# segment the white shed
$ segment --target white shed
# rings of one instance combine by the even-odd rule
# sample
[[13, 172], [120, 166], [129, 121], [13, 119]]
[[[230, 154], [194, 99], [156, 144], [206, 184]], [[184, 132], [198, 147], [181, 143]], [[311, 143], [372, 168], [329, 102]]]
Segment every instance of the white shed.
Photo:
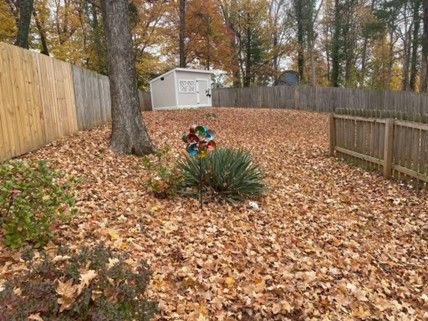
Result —
[[212, 71], [180, 68], [176, 68], [157, 77], [150, 81], [150, 87], [153, 110], [185, 108], [210, 107], [212, 106], [212, 94], [211, 90], [212, 86]]

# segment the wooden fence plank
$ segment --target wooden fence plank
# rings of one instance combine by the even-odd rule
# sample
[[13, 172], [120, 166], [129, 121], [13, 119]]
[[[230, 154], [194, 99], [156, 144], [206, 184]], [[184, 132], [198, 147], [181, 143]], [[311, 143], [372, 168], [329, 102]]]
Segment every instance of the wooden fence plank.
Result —
[[398, 92], [381, 90], [363, 89], [329, 88], [325, 88], [305, 86], [278, 86], [276, 87], [229, 88], [221, 88], [213, 90], [213, 106], [218, 107], [266, 107], [289, 108], [307, 110], [322, 112], [334, 112], [340, 108], [347, 108], [371, 111], [393, 111], [401, 113], [396, 118], [401, 118], [407, 115], [411, 120], [424, 119], [428, 117], [428, 95], [424, 94], [408, 92]]
[[334, 156], [335, 149], [336, 143], [336, 128], [335, 119], [333, 114], [330, 114], [329, 119], [329, 133], [330, 151], [330, 156]]
[[397, 178], [403, 179], [407, 179], [411, 178], [417, 189], [422, 185], [418, 182], [428, 183], [428, 126], [422, 125], [418, 123], [406, 122], [389, 119], [379, 121], [357, 117], [334, 115], [330, 115], [329, 120], [330, 127], [329, 130], [330, 136], [334, 134], [334, 138], [330, 137], [330, 155], [334, 155], [334, 151], [345, 159], [352, 159], [356, 160], [367, 168], [383, 168], [383, 173], [386, 178], [391, 177], [393, 173]]
[[1, 100], [0, 111], [1, 117], [2, 133], [6, 133], [5, 138], [2, 143], [4, 154], [0, 154], [1, 160], [20, 155], [35, 149], [44, 145], [45, 141], [42, 119], [43, 115], [42, 106], [38, 83], [37, 75], [34, 70], [34, 61], [30, 52], [13, 46], [0, 43], [1, 61], [1, 80], [0, 87], [2, 88], [0, 102]]
[[391, 177], [392, 173], [393, 159], [393, 152], [394, 124], [393, 120], [389, 119], [386, 121], [385, 128], [385, 136], [384, 157], [384, 176], [387, 178]]

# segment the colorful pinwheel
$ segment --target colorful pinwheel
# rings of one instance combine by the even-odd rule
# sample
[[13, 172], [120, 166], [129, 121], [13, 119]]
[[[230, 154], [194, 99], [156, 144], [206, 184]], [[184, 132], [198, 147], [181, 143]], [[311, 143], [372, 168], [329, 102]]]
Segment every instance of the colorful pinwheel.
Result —
[[182, 138], [186, 144], [186, 150], [190, 156], [197, 156], [199, 159], [199, 195], [200, 209], [204, 208], [203, 207], [203, 202], [202, 198], [203, 190], [203, 177], [204, 173], [203, 168], [202, 159], [208, 155], [208, 153], [216, 148], [216, 144], [214, 140], [214, 133], [204, 126], [191, 125], [190, 129], [188, 134], [184, 133]]
[[216, 148], [216, 144], [214, 140], [214, 133], [204, 126], [191, 125], [190, 129], [188, 134], [183, 134], [183, 141], [187, 144], [186, 149], [190, 156], [198, 156], [199, 158], [203, 158], [207, 156], [209, 152]]

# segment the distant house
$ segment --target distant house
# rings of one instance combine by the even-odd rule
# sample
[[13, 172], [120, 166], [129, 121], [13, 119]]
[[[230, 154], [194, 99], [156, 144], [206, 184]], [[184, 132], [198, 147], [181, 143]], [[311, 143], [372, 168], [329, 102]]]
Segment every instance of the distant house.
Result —
[[212, 80], [213, 75], [212, 71], [180, 68], [175, 68], [151, 80], [150, 85], [152, 104], [154, 110], [188, 108], [211, 107], [212, 103], [211, 90], [213, 81]]
[[291, 86], [295, 86], [299, 85], [299, 77], [298, 73], [292, 70], [286, 70], [281, 74], [279, 78], [275, 81], [274, 86], [286, 85]]

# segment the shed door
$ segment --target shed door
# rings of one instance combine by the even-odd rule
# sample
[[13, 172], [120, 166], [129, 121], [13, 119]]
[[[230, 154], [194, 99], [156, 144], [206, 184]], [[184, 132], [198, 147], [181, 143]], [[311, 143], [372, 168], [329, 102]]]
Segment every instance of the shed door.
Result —
[[197, 104], [203, 106], [209, 106], [211, 105], [210, 100], [210, 96], [211, 94], [210, 89], [208, 85], [208, 80], [198, 79], [197, 81], [196, 79], [197, 87]]

